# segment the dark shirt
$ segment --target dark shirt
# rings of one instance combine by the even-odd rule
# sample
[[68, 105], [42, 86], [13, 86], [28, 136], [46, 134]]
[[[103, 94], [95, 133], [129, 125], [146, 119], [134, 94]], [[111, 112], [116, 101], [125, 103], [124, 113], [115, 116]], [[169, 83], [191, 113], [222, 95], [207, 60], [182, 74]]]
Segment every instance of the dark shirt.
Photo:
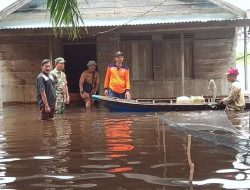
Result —
[[47, 100], [49, 105], [55, 105], [56, 99], [55, 87], [54, 80], [51, 74], [40, 73], [37, 77], [37, 97], [38, 103], [40, 106], [44, 106], [44, 104], [42, 100], [41, 94], [42, 90], [43, 92], [44, 90], [47, 97]]

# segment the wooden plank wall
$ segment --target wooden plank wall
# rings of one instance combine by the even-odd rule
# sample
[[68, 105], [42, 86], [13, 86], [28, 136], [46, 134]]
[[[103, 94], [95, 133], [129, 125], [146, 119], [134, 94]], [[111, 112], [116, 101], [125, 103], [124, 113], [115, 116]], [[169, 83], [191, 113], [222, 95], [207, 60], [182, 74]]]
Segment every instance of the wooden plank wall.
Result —
[[101, 84], [100, 83], [102, 93], [103, 91], [103, 82], [105, 77], [107, 66], [114, 61], [114, 52], [117, 52], [115, 51], [120, 50], [119, 45], [119, 44], [115, 38], [111, 38], [110, 34], [108, 33], [106, 34], [104, 34], [97, 37], [97, 57], [98, 69], [100, 74], [100, 78]]
[[235, 33], [235, 29], [220, 29], [222, 30], [202, 31], [198, 31], [194, 33], [194, 78], [201, 79], [208, 78], [206, 79], [213, 78], [220, 78], [224, 77], [225, 71], [232, 66], [235, 66], [235, 56], [236, 58], [235, 50], [236, 46]]
[[36, 76], [40, 73], [41, 69], [40, 64], [42, 59], [49, 58], [49, 46], [48, 37], [5, 37], [0, 39], [0, 50], [1, 48], [0, 57], [0, 82], [1, 102], [5, 104], [22, 103], [32, 103], [36, 102]]
[[[181, 69], [181, 52], [180, 39], [170, 39], [168, 40], [164, 40], [163, 43], [163, 47], [162, 51], [163, 51], [162, 65], [162, 69], [164, 72], [164, 79], [180, 79], [182, 70]], [[193, 42], [194, 41], [185, 39], [184, 48], [185, 56], [184, 54], [185, 64], [185, 77], [188, 78], [193, 78], [193, 50]]]
[[[181, 96], [180, 65], [180, 41], [176, 39], [171, 40], [164, 38], [164, 34], [155, 33], [143, 35], [139, 34], [121, 42], [115, 38], [111, 38], [110, 34], [99, 36], [97, 42], [97, 58], [98, 66], [101, 78], [101, 87], [100, 92], [103, 93], [103, 83], [107, 65], [113, 61], [115, 51], [122, 50], [126, 53], [127, 62], [131, 72], [132, 85], [132, 96], [135, 98], [167, 98]], [[37, 74], [40, 72], [40, 63], [42, 59], [47, 58], [53, 59], [58, 56], [63, 56], [61, 48], [60, 41], [48, 36], [38, 36], [34, 37], [30, 36], [15, 37], [11, 36], [0, 37], [0, 101], [5, 103], [14, 102], [27, 103], [36, 101], [36, 90], [35, 86]], [[185, 77], [186, 95], [209, 95], [207, 88], [208, 82], [211, 78], [215, 79], [218, 86], [218, 95], [228, 95], [227, 85], [228, 86], [224, 73], [229, 67], [234, 65], [235, 55], [235, 33], [234, 29], [218, 29], [216, 30], [205, 30], [190, 32], [193, 39], [185, 39]], [[138, 35], [140, 39], [136, 39]]]
[[126, 54], [126, 62], [130, 69], [130, 75], [131, 80], [135, 81], [138, 80], [152, 80], [153, 78], [152, 65], [152, 50], [151, 41], [149, 40], [130, 40], [132, 41], [127, 41], [122, 43], [122, 49], [125, 50]]
[[[181, 83], [180, 60], [180, 39], [176, 38], [174, 39], [164, 38], [167, 36], [180, 36], [179, 32], [168, 33], [134, 34], [121, 34], [119, 38], [117, 36], [109, 34], [100, 35], [97, 39], [97, 57], [98, 67], [101, 79], [100, 88], [100, 94], [103, 94], [103, 84], [106, 71], [107, 65], [113, 61], [115, 51], [122, 50], [126, 55], [126, 62], [130, 69], [131, 76], [132, 98], [168, 98], [182, 95]], [[209, 80], [212, 78], [216, 79], [216, 83], [218, 88], [218, 95], [228, 95], [228, 84], [224, 74], [228, 67], [233, 63], [234, 57], [234, 29], [217, 29], [215, 30], [210, 30], [192, 31], [184, 32], [185, 52], [185, 89], [186, 95], [200, 95], [209, 96], [210, 94], [207, 88]], [[207, 51], [206, 43], [210, 45], [211, 52]], [[212, 65], [218, 60], [220, 60], [220, 65]], [[220, 47], [217, 51], [213, 51], [213, 47]], [[209, 60], [209, 64], [206, 66], [206, 60]], [[224, 44], [220, 42], [231, 42]], [[220, 69], [220, 73], [216, 72]]]
[[[184, 40], [185, 56], [185, 95], [199, 95], [210, 96], [210, 93], [208, 89], [208, 83], [210, 79], [216, 79], [218, 96], [224, 96], [228, 94], [228, 83], [224, 74], [229, 67], [235, 65], [235, 29], [215, 29], [213, 30], [205, 30], [186, 33]], [[159, 56], [159, 51], [148, 49], [147, 54], [150, 54], [152, 59], [151, 72], [153, 75], [153, 79], [143, 77], [146, 73], [144, 63], [142, 47], [139, 46], [139, 41], [124, 41], [122, 47], [125, 52], [128, 52], [129, 57], [132, 83], [132, 94], [134, 98], [167, 98], [181, 96], [182, 94], [181, 84], [180, 39], [177, 39], [180, 33], [173, 33], [171, 34], [167, 34], [157, 35], [157, 38], [152, 38], [152, 43], [148, 42], [147, 44], [152, 44], [152, 47], [157, 48], [161, 48], [161, 52]], [[157, 72], [155, 72], [154, 66], [157, 66]], [[158, 43], [154, 43], [155, 40]]]
[[[177, 80], [173, 80], [151, 81], [133, 81], [132, 84], [131, 94], [133, 98], [172, 98], [177, 97], [182, 95], [181, 84], [181, 80], [175, 79]], [[208, 87], [209, 80], [201, 79], [187, 79], [189, 80], [185, 80], [185, 90], [186, 96], [211, 96], [213, 95], [209, 92]], [[228, 94], [229, 83], [224, 79], [216, 79], [215, 81], [217, 88], [217, 96], [224, 96]]]

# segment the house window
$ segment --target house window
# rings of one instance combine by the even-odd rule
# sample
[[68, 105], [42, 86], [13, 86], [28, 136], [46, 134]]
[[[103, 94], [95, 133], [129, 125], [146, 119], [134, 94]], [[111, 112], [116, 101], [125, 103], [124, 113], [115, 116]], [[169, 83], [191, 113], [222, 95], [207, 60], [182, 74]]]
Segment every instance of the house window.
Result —
[[145, 35], [142, 35], [138, 36], [122, 36], [121, 38], [122, 42], [121, 44], [121, 48], [126, 54], [126, 60], [130, 69], [130, 73], [132, 81], [133, 80], [152, 80], [153, 78], [152, 65], [152, 43], [151, 36], [149, 35], [143, 36]]

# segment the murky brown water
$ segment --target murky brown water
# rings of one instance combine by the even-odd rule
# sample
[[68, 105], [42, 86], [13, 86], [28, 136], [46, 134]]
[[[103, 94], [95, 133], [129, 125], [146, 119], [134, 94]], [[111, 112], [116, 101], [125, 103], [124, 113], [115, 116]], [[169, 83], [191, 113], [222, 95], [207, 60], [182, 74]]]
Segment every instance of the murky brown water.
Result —
[[154, 113], [111, 113], [100, 107], [87, 111], [83, 108], [72, 106], [67, 109], [65, 115], [57, 115], [54, 121], [44, 122], [38, 120], [39, 114], [36, 106], [18, 106], [14, 107], [8, 107], [0, 111], [0, 189], [38, 190], [43, 189], [47, 190], [62, 189], [69, 189], [132, 190], [199, 189], [245, 189], [250, 188], [250, 156], [232, 149], [192, 139], [191, 155], [195, 168], [194, 173], [193, 186], [188, 185], [189, 169], [186, 152], [187, 141], [185, 136], [178, 134], [172, 129], [161, 126]]

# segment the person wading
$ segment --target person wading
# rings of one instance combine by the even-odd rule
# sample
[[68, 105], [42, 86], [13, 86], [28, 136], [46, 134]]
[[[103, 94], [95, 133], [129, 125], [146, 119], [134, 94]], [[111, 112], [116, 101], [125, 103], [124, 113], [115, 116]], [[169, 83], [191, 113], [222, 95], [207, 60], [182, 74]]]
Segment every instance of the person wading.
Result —
[[224, 73], [227, 75], [227, 79], [231, 84], [231, 88], [228, 97], [222, 99], [220, 102], [226, 105], [226, 109], [229, 111], [240, 111], [244, 110], [245, 106], [244, 94], [239, 82], [237, 79], [238, 73], [239, 75], [238, 69], [234, 68], [230, 68], [227, 73]]
[[63, 71], [65, 66], [65, 62], [64, 58], [60, 57], [59, 57], [55, 59], [55, 67], [53, 71], [51, 71], [51, 73], [55, 80], [56, 98], [56, 103], [55, 110], [56, 108], [56, 113], [63, 113], [65, 109], [65, 104], [68, 104], [70, 101], [70, 99], [67, 85], [67, 81], [65, 73]]
[[94, 94], [96, 94], [99, 86], [99, 74], [96, 70], [97, 63], [94, 61], [92, 60], [87, 63], [88, 69], [84, 71], [83, 71], [80, 77], [79, 83], [80, 95], [83, 99], [85, 102], [85, 104], [86, 108], [90, 108], [93, 103], [92, 97], [90, 97]]
[[37, 98], [39, 106], [41, 116], [41, 120], [48, 120], [53, 118], [54, 116], [55, 111], [56, 95], [55, 90], [54, 79], [52, 75], [50, 73], [51, 68], [51, 64], [49, 59], [44, 59], [41, 64], [41, 68], [42, 72], [37, 76]]

